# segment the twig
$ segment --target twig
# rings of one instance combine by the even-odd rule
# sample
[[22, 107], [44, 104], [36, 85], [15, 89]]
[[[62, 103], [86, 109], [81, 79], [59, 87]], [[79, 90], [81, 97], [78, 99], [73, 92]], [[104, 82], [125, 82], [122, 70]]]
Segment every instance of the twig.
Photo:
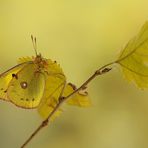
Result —
[[47, 126], [52, 116], [59, 108], [65, 101], [81, 90], [83, 90], [94, 78], [98, 76], [106, 73], [110, 71], [112, 69], [110, 68], [106, 68], [109, 66], [114, 65], [112, 64], [116, 63], [116, 61], [114, 62], [112, 62], [103, 66], [100, 68], [90, 77], [77, 89], [71, 93], [67, 96], [66, 97], [62, 97], [65, 86], [64, 84], [62, 91], [63, 92], [61, 92], [59, 97], [59, 101], [53, 110], [49, 115], [48, 118], [43, 121], [38, 127], [31, 135], [24, 143], [21, 147], [22, 148], [24, 148], [37, 134], [43, 127]]

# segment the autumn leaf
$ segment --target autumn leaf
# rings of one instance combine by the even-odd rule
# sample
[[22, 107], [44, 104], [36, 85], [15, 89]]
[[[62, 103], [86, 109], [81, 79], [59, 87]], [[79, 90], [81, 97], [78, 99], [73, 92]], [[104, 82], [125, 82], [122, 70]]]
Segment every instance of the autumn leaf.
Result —
[[148, 22], [146, 22], [143, 26], [141, 30], [140, 31], [137, 36], [136, 36], [131, 40], [129, 42], [124, 49], [120, 54], [120, 55], [116, 63], [120, 64], [122, 66], [123, 72], [126, 78], [130, 81], [134, 81], [138, 86], [138, 87], [143, 88], [148, 88]]

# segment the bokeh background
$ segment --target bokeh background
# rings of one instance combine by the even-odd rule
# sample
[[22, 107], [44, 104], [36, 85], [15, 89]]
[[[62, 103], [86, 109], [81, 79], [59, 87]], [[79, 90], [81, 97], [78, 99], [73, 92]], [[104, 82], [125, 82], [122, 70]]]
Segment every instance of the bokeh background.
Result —
[[[50, 58], [59, 62], [67, 76], [68, 80], [79, 86], [85, 80], [98, 68], [103, 65], [116, 59], [120, 51], [125, 45], [139, 30], [144, 23], [148, 18], [148, 0], [57, 0], [12, 0], [0, 0], [0, 71], [2, 72], [15, 65], [18, 58], [24, 56], [30, 56], [34, 55], [30, 35], [32, 34], [37, 37], [38, 49], [45, 57]], [[92, 102], [92, 107], [86, 109], [69, 106], [64, 106], [64, 113], [49, 126], [39, 133], [28, 146], [28, 148], [148, 148], [148, 90], [144, 91], [139, 89], [133, 84], [128, 83], [125, 79], [119, 66], [115, 66], [111, 72], [95, 79], [89, 86], [89, 92]], [[18, 108], [11, 104], [1, 101], [0, 104], [0, 147], [5, 148], [19, 148], [24, 141], [39, 124], [42, 120], [35, 110], [26, 110]]]

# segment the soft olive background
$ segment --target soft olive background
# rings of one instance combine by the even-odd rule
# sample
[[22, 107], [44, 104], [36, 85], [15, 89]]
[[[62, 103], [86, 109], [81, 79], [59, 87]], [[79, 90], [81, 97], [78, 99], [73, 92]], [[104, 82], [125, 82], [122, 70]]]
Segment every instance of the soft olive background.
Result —
[[[98, 68], [102, 65], [112, 61], [117, 58], [119, 52], [124, 46], [139, 30], [144, 23], [148, 18], [148, 0], [57, 0], [6, 0], [0, 0], [0, 71], [2, 72], [15, 65], [17, 58], [24, 56], [30, 56], [34, 55], [30, 35], [32, 34], [36, 36], [38, 41], [38, 50], [46, 57], [58, 61], [61, 65], [69, 81], [79, 85], [85, 80]], [[116, 66], [111, 72], [95, 79], [89, 86], [89, 91], [93, 106], [86, 109], [74, 107], [64, 107], [65, 112], [49, 126], [39, 133], [28, 146], [28, 148], [148, 148], [148, 92], [140, 90], [133, 84], [130, 84], [125, 80], [120, 67]], [[35, 110], [26, 110], [18, 108], [11, 104], [1, 101], [0, 104], [0, 147], [5, 148], [19, 148], [24, 141], [39, 124], [41, 119]]]

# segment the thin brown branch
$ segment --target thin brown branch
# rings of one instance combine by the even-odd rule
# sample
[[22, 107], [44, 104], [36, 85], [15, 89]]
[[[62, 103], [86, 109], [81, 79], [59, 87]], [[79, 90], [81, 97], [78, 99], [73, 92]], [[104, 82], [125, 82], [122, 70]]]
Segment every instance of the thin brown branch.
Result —
[[38, 127], [31, 135], [24, 143], [21, 147], [22, 148], [24, 148], [39, 132], [43, 127], [47, 126], [50, 120], [53, 115], [60, 107], [65, 101], [81, 90], [83, 90], [92, 80], [98, 76], [106, 73], [110, 71], [112, 69], [107, 67], [110, 66], [114, 64], [115, 63], [117, 62], [113, 62], [108, 64], [107, 64], [98, 69], [95, 73], [91, 76], [77, 89], [73, 92], [67, 96], [66, 97], [62, 97], [65, 86], [64, 84], [64, 86], [61, 93], [60, 92], [59, 101], [53, 110], [49, 115], [48, 118], [43, 121]]

